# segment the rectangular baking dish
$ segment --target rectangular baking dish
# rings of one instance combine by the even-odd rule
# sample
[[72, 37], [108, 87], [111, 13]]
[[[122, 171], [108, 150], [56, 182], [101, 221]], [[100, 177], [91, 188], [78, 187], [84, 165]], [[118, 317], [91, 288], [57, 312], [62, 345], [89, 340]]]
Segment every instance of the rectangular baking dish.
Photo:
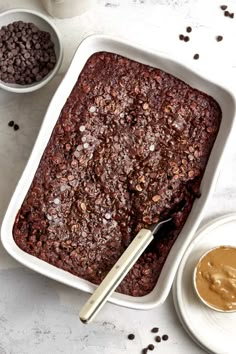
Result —
[[12, 230], [15, 218], [29, 188], [42, 156], [61, 111], [87, 60], [94, 52], [105, 51], [119, 54], [144, 64], [159, 68], [181, 79], [193, 87], [210, 95], [218, 102], [222, 110], [222, 121], [219, 132], [210, 156], [201, 185], [201, 198], [195, 201], [191, 212], [178, 238], [172, 248], [168, 256], [156, 285], [152, 292], [142, 297], [133, 297], [117, 293], [111, 296], [110, 301], [119, 305], [139, 309], [149, 309], [162, 304], [165, 300], [169, 292], [180, 261], [187, 247], [190, 243], [201, 220], [206, 204], [214, 189], [225, 147], [234, 123], [235, 109], [235, 99], [229, 90], [218, 85], [209, 78], [203, 77], [189, 68], [163, 54], [146, 50], [120, 40], [100, 35], [88, 37], [81, 43], [76, 52], [68, 70], [62, 82], [51, 100], [31, 155], [10, 202], [3, 221], [1, 231], [1, 237], [3, 245], [7, 252], [18, 261], [31, 269], [48, 277], [80, 290], [90, 293], [94, 291], [95, 285], [47, 263], [22, 251], [16, 244], [13, 238]]

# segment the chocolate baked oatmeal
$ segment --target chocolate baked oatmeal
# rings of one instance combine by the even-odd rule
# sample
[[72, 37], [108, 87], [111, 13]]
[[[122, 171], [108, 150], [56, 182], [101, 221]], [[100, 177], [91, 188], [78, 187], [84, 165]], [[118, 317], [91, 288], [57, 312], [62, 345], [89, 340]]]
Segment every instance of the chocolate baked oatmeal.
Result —
[[87, 62], [63, 108], [41, 160], [29, 190], [16, 218], [13, 231], [15, 241], [22, 250], [68, 272], [94, 283], [99, 284], [141, 228], [152, 224], [169, 216], [173, 218], [172, 223], [154, 240], [122, 282], [117, 291], [134, 296], [142, 296], [150, 292], [155, 285], [166, 258], [185, 222], [195, 199], [200, 196], [199, 188], [206, 164], [220, 125], [221, 117], [221, 109], [213, 98], [167, 73], [111, 53], [100, 52], [92, 55]]

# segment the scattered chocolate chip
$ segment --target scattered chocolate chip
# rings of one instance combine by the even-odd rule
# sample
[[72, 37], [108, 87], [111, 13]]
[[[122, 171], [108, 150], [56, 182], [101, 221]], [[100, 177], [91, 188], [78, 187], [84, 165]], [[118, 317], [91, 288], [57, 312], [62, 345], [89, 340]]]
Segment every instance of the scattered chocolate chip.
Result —
[[227, 9], [227, 6], [225, 5], [221, 5], [220, 7], [223, 11]]
[[147, 354], [148, 350], [148, 348], [143, 348], [142, 350], [142, 354]]
[[216, 37], [217, 42], [219, 42], [223, 40], [223, 36], [220, 35]]
[[193, 59], [198, 60], [200, 56], [198, 55], [200, 54], [195, 54], [193, 57]]
[[15, 131], [19, 130], [19, 125], [18, 124], [14, 124], [14, 129]]
[[14, 125], [14, 121], [9, 121], [8, 125], [9, 127], [13, 127]]
[[180, 34], [179, 37], [180, 40], [184, 40], [185, 36], [182, 34]]
[[184, 39], [185, 42], [188, 42], [190, 40], [189, 36], [185, 36]]
[[153, 328], [152, 328], [151, 332], [153, 333], [157, 333], [159, 330], [159, 328], [155, 327]]
[[135, 335], [133, 334], [129, 334], [128, 337], [129, 340], [131, 340], [135, 339]]
[[169, 337], [169, 336], [165, 334], [165, 335], [162, 336], [162, 339], [165, 341], [167, 341]]
[[156, 336], [155, 341], [157, 342], [161, 342], [161, 337], [160, 336]]
[[149, 344], [148, 347], [149, 350], [152, 351], [153, 351], [155, 347], [154, 346], [153, 344]]
[[186, 30], [188, 33], [192, 32], [192, 29], [189, 25], [186, 29]]
[[230, 16], [230, 12], [229, 11], [225, 11], [224, 14], [225, 17], [229, 17]]
[[234, 18], [234, 13], [230, 13], [229, 16], [230, 18]]

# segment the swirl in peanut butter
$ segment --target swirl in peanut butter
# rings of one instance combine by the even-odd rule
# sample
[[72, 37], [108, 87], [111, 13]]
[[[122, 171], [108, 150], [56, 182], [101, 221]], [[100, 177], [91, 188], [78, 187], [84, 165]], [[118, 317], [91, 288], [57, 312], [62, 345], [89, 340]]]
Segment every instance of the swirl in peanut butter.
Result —
[[236, 310], [236, 248], [223, 246], [214, 249], [206, 254], [200, 261], [197, 266], [196, 277], [196, 287], [199, 294], [206, 303], [219, 310], [228, 311]]

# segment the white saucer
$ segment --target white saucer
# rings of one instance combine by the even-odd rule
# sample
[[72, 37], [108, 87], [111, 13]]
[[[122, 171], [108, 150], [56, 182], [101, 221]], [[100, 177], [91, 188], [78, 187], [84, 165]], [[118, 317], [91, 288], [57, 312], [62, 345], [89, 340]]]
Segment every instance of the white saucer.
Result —
[[236, 313], [221, 313], [210, 309], [201, 302], [195, 293], [193, 286], [193, 274], [194, 268], [202, 254], [211, 248], [222, 245], [227, 245], [236, 246], [236, 213], [213, 220], [209, 223], [199, 230], [196, 237], [191, 244], [185, 253], [178, 270], [172, 289], [175, 307], [178, 316], [184, 328], [193, 340], [207, 352], [218, 354], [236, 354]]

